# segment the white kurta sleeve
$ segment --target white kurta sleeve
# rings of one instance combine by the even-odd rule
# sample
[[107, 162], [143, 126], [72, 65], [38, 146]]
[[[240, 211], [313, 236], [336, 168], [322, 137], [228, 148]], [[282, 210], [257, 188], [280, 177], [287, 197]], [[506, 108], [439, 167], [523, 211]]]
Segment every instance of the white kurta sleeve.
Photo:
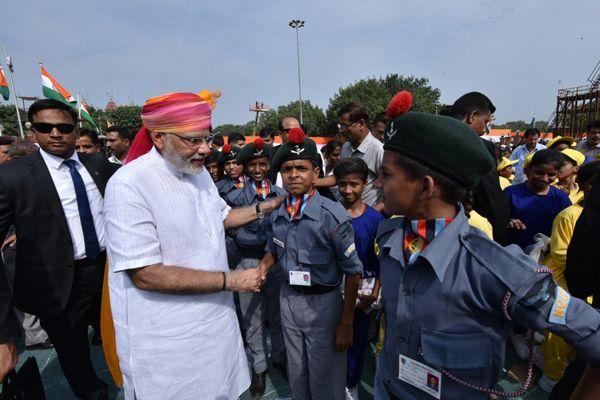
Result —
[[137, 189], [128, 183], [117, 178], [110, 181], [107, 187], [104, 202], [105, 227], [110, 268], [111, 272], [119, 272], [124, 270], [138, 268], [162, 262], [159, 241], [154, 221], [146, 200]]

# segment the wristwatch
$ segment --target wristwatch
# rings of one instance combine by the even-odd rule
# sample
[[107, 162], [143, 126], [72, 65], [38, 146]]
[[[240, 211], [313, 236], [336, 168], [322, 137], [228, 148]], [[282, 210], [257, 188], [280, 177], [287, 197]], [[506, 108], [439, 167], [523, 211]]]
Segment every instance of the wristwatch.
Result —
[[260, 203], [256, 203], [255, 209], [256, 211], [257, 219], [263, 219], [265, 215], [261, 210], [260, 207]]

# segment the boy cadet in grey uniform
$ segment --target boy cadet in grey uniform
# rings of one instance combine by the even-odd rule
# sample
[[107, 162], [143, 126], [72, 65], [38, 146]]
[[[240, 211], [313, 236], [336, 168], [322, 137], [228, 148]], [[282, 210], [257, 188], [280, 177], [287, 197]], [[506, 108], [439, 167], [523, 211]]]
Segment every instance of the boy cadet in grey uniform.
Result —
[[[267, 177], [269, 171], [271, 151], [262, 138], [257, 138], [254, 142], [246, 145], [237, 153], [237, 163], [243, 165], [245, 174], [248, 178], [244, 188], [228, 192], [225, 201], [233, 207], [256, 205], [259, 219], [235, 230], [233, 238], [241, 256], [236, 269], [248, 269], [255, 268], [264, 255], [267, 238], [264, 226], [267, 221], [263, 219], [258, 204], [270, 198], [286, 195], [285, 191], [271, 183]], [[275, 368], [286, 374], [284, 338], [281, 327], [279, 300], [280, 287], [283, 282], [283, 274], [280, 267], [277, 265], [269, 270], [267, 280], [260, 293], [238, 293], [243, 329], [250, 352], [249, 357], [253, 371], [250, 389], [251, 396], [260, 398], [264, 394], [266, 382], [267, 359], [263, 341], [263, 304], [268, 318], [272, 345], [271, 360]]]
[[226, 175], [215, 184], [221, 197], [225, 199], [227, 194], [232, 191], [243, 188], [246, 182], [246, 178], [243, 173], [242, 167], [237, 164], [237, 155], [241, 149], [238, 147], [225, 144], [222, 149], [217, 160], [218, 167], [223, 169]]
[[[537, 331], [548, 330], [562, 337], [573, 346], [580, 355], [594, 365], [600, 365], [600, 313], [555, 284], [549, 271], [535, 263], [516, 246], [503, 247], [488, 239], [481, 231], [470, 227], [460, 202], [469, 188], [473, 186], [495, 166], [485, 147], [466, 125], [447, 117], [418, 113], [401, 114], [407, 107], [395, 97], [388, 108], [391, 121], [385, 132], [385, 151], [378, 186], [382, 188], [386, 213], [405, 215], [380, 223], [377, 240], [385, 315], [385, 339], [376, 376], [374, 399], [489, 399], [491, 394], [502, 395], [492, 389], [498, 380], [504, 364], [505, 344], [515, 322]], [[524, 386], [531, 384], [531, 368]]]
[[[280, 208], [270, 215], [271, 229], [266, 247], [267, 253], [258, 267], [268, 269], [277, 259], [283, 270], [286, 280], [281, 289], [281, 320], [284, 333], [287, 356], [289, 380], [293, 398], [297, 400], [341, 400], [345, 399], [346, 351], [352, 344], [354, 311], [362, 266], [355, 251], [354, 236], [350, 217], [340, 204], [320, 196], [314, 187], [319, 171], [317, 160], [319, 156], [315, 143], [307, 138], [301, 128], [295, 128], [290, 131], [288, 142], [280, 146], [272, 161], [272, 168], [280, 170], [288, 196]], [[344, 275], [345, 294], [344, 299], [339, 286]]]

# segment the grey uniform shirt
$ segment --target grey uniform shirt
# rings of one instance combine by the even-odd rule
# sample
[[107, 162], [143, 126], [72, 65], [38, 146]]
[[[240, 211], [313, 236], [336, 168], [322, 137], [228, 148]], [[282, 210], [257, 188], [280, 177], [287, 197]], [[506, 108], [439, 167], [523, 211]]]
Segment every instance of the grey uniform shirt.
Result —
[[582, 153], [587, 157], [593, 159], [598, 155], [600, 154], [600, 148], [598, 145], [594, 147], [589, 146], [587, 140], [584, 140], [577, 144], [576, 150], [580, 151]]
[[341, 204], [331, 201], [316, 192], [306, 207], [301, 217], [290, 221], [290, 217], [285, 208], [285, 202], [269, 216], [270, 223], [266, 251], [277, 255], [278, 261], [287, 277], [290, 271], [309, 271], [311, 275], [311, 284], [332, 286], [340, 283], [342, 275], [352, 275], [362, 272], [362, 265], [355, 250], [354, 233], [349, 215]]
[[[385, 315], [385, 340], [379, 366], [382, 382], [389, 394], [404, 399], [430, 398], [424, 392], [398, 379], [399, 357], [402, 354], [438, 370], [444, 369], [470, 384], [491, 388], [498, 381], [504, 362], [506, 340], [515, 322], [537, 331], [548, 330], [564, 338], [585, 359], [595, 364], [600, 364], [600, 313], [579, 299], [571, 297], [556, 285], [549, 273], [539, 273], [535, 271], [539, 266], [515, 246], [502, 247], [486, 238], [479, 230], [470, 227], [461, 207], [454, 220], [438, 234], [412, 264], [406, 265], [403, 256], [403, 217], [380, 222], [377, 241], [379, 247], [380, 269]], [[489, 395], [468, 388], [442, 375], [441, 395], [443, 399], [489, 399]], [[504, 317], [502, 302], [508, 290], [512, 295], [506, 309], [514, 322], [509, 321]]]
[[374, 187], [374, 183], [378, 176], [382, 162], [383, 154], [384, 153], [383, 144], [378, 140], [369, 132], [367, 136], [363, 140], [356, 150], [350, 142], [345, 142], [342, 147], [341, 154], [341, 158], [356, 157], [361, 158], [368, 165], [368, 173], [367, 182], [362, 195], [362, 199], [367, 205], [372, 206], [379, 200], [380, 196], [379, 190]]
[[[263, 250], [267, 241], [265, 226], [268, 222], [267, 218], [263, 218], [249, 223], [236, 229], [234, 238], [235, 242], [239, 249], [251, 249], [259, 252]], [[238, 189], [230, 192], [225, 196], [225, 201], [232, 207], [237, 208], [252, 205], [264, 201], [261, 196], [259, 196], [254, 187], [253, 183], [250, 179], [242, 189]], [[286, 193], [283, 189], [275, 185], [271, 184], [271, 193], [266, 197], [269, 199], [282, 195]]]

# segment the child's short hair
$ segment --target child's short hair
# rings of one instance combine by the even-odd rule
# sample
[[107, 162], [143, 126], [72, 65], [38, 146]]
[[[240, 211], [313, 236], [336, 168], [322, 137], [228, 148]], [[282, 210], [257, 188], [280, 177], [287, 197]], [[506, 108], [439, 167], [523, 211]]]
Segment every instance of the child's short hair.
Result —
[[368, 167], [366, 163], [361, 159], [356, 157], [348, 157], [350, 158], [343, 159], [336, 164], [333, 170], [333, 172], [337, 180], [340, 180], [344, 177], [351, 174], [356, 174], [360, 176], [366, 182], [368, 175]]
[[557, 170], [561, 168], [565, 161], [564, 155], [560, 152], [556, 150], [552, 149], [544, 149], [536, 152], [533, 156], [528, 166], [530, 168], [544, 164], [550, 164], [554, 166]]
[[397, 153], [396, 156], [396, 163], [404, 172], [410, 180], [415, 181], [427, 175], [431, 176], [437, 184], [441, 187], [442, 191], [441, 197], [446, 203], [455, 204], [464, 200], [469, 189], [462, 183], [438, 172], [410, 158]]
[[596, 160], [583, 165], [580, 167], [577, 174], [576, 181], [580, 188], [589, 182], [596, 178], [600, 176], [600, 160]]

